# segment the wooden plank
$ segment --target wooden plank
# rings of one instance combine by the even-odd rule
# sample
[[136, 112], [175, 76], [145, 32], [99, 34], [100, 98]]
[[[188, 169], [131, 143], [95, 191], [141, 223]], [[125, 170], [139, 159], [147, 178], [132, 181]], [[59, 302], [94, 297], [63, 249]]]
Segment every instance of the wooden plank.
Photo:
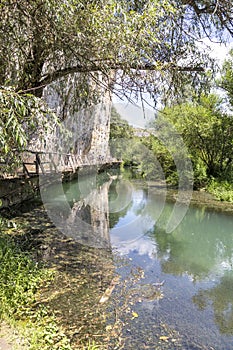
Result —
[[39, 165], [36, 159], [34, 162], [35, 164], [36, 174], [39, 175]]

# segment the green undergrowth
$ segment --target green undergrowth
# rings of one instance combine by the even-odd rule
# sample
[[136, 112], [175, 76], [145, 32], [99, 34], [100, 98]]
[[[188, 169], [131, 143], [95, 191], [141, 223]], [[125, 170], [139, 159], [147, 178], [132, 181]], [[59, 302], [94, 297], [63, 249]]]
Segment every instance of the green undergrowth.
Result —
[[207, 188], [207, 191], [215, 196], [215, 198], [221, 201], [224, 201], [233, 202], [233, 184], [227, 181], [221, 181], [213, 179], [212, 179], [209, 184]]
[[[11, 333], [17, 334], [17, 339], [14, 339], [18, 344], [15, 348], [31, 350], [36, 350], [40, 349], [47, 350], [71, 350], [70, 342], [66, 336], [59, 327], [54, 316], [48, 309], [37, 301], [37, 297], [40, 289], [47, 284], [48, 285], [54, 276], [54, 272], [33, 261], [29, 254], [20, 249], [11, 236], [1, 231], [0, 239], [0, 321], [8, 324], [10, 328], [15, 331]], [[2, 220], [0, 227], [3, 228]]]

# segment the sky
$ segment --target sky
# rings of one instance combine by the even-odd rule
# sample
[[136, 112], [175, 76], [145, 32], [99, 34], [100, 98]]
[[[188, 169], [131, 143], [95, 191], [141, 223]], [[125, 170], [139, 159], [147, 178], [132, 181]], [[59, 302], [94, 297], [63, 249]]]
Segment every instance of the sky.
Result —
[[143, 113], [143, 108], [139, 105], [133, 105], [133, 104], [126, 101], [122, 102], [114, 103], [114, 106], [123, 119], [127, 120], [128, 123], [136, 128], [143, 128], [147, 127], [150, 121], [155, 119], [155, 111], [151, 109], [145, 107], [144, 112], [146, 113]]
[[[122, 101], [118, 98], [113, 98], [113, 103], [116, 109], [123, 119], [127, 120], [129, 124], [135, 126], [133, 127], [145, 128], [151, 120], [154, 120], [155, 116], [155, 112], [149, 106], [145, 106], [145, 115], [144, 115], [142, 107], [141, 108], [140, 103], [136, 106], [131, 103], [127, 101]], [[207, 39], [203, 41], [203, 46], [208, 45], [210, 48], [210, 55], [218, 61], [219, 65], [221, 65], [227, 57], [227, 55], [230, 49], [233, 48], [233, 42], [227, 44], [222, 44], [211, 42]]]
[[208, 45], [210, 47], [211, 51], [210, 53], [211, 57], [215, 58], [219, 63], [220, 64], [222, 64], [227, 57], [227, 55], [231, 48], [233, 48], [233, 42], [226, 44], [221, 44], [212, 42], [208, 39], [206, 39], [205, 41], [204, 39], [204, 44]]

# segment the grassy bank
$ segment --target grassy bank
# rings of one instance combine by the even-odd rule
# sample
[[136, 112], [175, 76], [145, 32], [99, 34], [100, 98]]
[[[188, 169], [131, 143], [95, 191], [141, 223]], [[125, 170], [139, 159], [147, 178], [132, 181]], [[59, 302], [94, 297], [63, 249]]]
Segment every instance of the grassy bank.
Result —
[[215, 196], [215, 198], [221, 201], [224, 201], [233, 202], [233, 184], [227, 181], [220, 181], [215, 179], [211, 179], [207, 187], [207, 191]]
[[[6, 233], [0, 232], [0, 259], [1, 263], [0, 276], [0, 321], [8, 325], [9, 329], [14, 330], [14, 337], [13, 342], [17, 343], [19, 348], [34, 350], [41, 349], [49, 350], [53, 349], [60, 350], [70, 350], [71, 348], [68, 340], [56, 323], [55, 317], [49, 311], [46, 307], [38, 303], [37, 298], [40, 288], [50, 283], [53, 278], [53, 272], [34, 261], [28, 253], [23, 251], [15, 242], [13, 238]], [[6, 224], [1, 222], [1, 232]]]

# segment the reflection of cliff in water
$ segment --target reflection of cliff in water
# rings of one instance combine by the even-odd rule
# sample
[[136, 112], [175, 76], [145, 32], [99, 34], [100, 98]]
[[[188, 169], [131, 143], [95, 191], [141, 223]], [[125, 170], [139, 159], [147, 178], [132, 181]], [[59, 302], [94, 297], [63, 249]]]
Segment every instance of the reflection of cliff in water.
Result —
[[[93, 173], [84, 174], [80, 174], [79, 179], [67, 184], [58, 183], [48, 185], [41, 189], [43, 201], [50, 217], [55, 224], [65, 235], [74, 239], [84, 245], [99, 248], [110, 248], [112, 244], [122, 241], [127, 244], [132, 241], [138, 240], [142, 236], [146, 234], [150, 229], [154, 227], [155, 219], [149, 211], [148, 200], [148, 194], [146, 190], [142, 188], [137, 188], [131, 184], [128, 180], [117, 179], [107, 175], [108, 182], [105, 176], [100, 182], [100, 176]], [[111, 226], [111, 241], [109, 232]]]
[[84, 245], [99, 248], [110, 248], [109, 225], [108, 193], [112, 180], [109, 181], [97, 186], [93, 186], [94, 179], [93, 175], [89, 174], [82, 177], [80, 181], [74, 181], [69, 184], [63, 184], [58, 181], [52, 184], [49, 184], [41, 188], [43, 202], [49, 216], [60, 231], [67, 236]]
[[76, 239], [78, 238], [83, 243], [91, 246], [95, 246], [103, 248], [110, 248], [109, 225], [108, 193], [111, 181], [105, 183], [100, 187], [91, 191], [86, 197], [75, 202], [74, 203], [68, 217], [66, 219], [66, 224], [70, 226], [78, 229], [80, 231], [75, 233], [74, 238]]
[[141, 245], [153, 247], [153, 256], [160, 261], [163, 272], [179, 276], [187, 275], [194, 281], [199, 281], [208, 278], [223, 276], [224, 270], [229, 270], [229, 264], [233, 261], [232, 248], [232, 222], [231, 217], [222, 214], [220, 221], [218, 213], [205, 211], [205, 207], [201, 209], [190, 208], [182, 222], [171, 234], [166, 234], [164, 229], [173, 209], [173, 204], [169, 203], [165, 204], [164, 193], [156, 190], [132, 184], [128, 180], [110, 179], [96, 186], [94, 177], [87, 175], [80, 181], [75, 182], [66, 189], [66, 197], [71, 204], [70, 209], [65, 218], [65, 224], [72, 229], [72, 237], [79, 240], [85, 244], [100, 247], [109, 247], [113, 245], [125, 253], [130, 251], [131, 244], [133, 249], [139, 250]]

